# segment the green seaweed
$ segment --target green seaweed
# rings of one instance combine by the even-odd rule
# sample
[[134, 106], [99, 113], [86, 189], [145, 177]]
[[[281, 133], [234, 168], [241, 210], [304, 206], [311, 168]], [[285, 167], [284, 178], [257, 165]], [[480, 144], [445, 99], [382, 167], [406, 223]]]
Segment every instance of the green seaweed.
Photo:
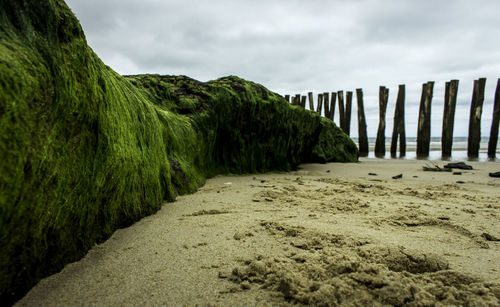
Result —
[[95, 244], [107, 239], [113, 232], [159, 210], [163, 201], [173, 201], [177, 195], [194, 192], [209, 177], [222, 173], [244, 173], [295, 169], [301, 162], [357, 161], [358, 151], [353, 142], [331, 122], [314, 113], [289, 104], [280, 96], [255, 83], [232, 76], [204, 83], [182, 76], [162, 76], [156, 75], [120, 76], [102, 62], [88, 46], [80, 24], [63, 0], [0, 0], [0, 247], [0, 300], [5, 303], [13, 303], [42, 278], [61, 269], [65, 264], [79, 259]]

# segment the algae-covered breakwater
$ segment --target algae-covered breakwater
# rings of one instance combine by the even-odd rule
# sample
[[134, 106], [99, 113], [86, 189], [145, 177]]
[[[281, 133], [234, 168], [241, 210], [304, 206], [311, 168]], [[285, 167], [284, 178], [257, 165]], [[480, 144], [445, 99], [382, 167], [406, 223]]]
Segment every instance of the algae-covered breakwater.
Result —
[[149, 75], [122, 77], [104, 64], [87, 45], [81, 26], [63, 0], [0, 0], [0, 301], [12, 303], [43, 277], [60, 270], [66, 263], [79, 259], [97, 242], [102, 242], [114, 231], [158, 210], [164, 200], [174, 200], [176, 195], [195, 191], [207, 177], [222, 173], [241, 173], [294, 169], [300, 162], [357, 161], [358, 151], [353, 142], [331, 122], [311, 112], [287, 104], [283, 98], [260, 85], [234, 77], [228, 77], [205, 83], [185, 77]]

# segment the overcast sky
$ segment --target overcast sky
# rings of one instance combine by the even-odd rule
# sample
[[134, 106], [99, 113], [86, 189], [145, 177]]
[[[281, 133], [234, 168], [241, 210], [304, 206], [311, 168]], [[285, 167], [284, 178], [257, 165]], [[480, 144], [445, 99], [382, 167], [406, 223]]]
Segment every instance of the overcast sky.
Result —
[[[441, 136], [444, 83], [451, 79], [460, 79], [459, 94], [455, 124], [455, 136], [467, 136], [473, 80], [483, 76], [487, 78], [482, 124], [482, 135], [489, 136], [495, 89], [500, 73], [500, 1], [496, 0], [353, 0], [349, 1], [331, 0], [209, 0], [66, 0], [82, 25], [89, 44], [105, 63], [121, 74], [153, 73], [188, 76], [202, 81], [206, 81], [229, 75], [235, 75], [259, 83], [280, 94], [305, 94], [309, 91], [317, 92], [364, 89], [369, 136], [375, 136], [378, 124], [378, 89], [381, 84], [390, 88], [386, 134], [390, 137], [398, 84], [406, 84], [406, 136], [415, 136], [422, 83], [436, 80], [432, 110], [432, 136]], [[357, 136], [357, 110], [354, 96], [351, 135]], [[334, 122], [338, 123], [338, 108]]]

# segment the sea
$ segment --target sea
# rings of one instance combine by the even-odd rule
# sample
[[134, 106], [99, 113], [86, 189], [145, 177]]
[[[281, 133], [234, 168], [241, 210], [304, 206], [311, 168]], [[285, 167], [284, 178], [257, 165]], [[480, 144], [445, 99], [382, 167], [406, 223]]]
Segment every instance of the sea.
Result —
[[[430, 150], [429, 157], [422, 160], [440, 161], [444, 160], [449, 161], [479, 161], [483, 162], [487, 161], [494, 162], [500, 162], [500, 151], [497, 145], [497, 151], [496, 158], [488, 158], [487, 152], [489, 137], [481, 137], [479, 157], [475, 159], [469, 159], [467, 156], [467, 137], [453, 137], [452, 154], [451, 158], [443, 159], [441, 155], [441, 137], [431, 137]], [[416, 152], [416, 146], [417, 142], [416, 137], [406, 137], [406, 144], [407, 148], [405, 157], [399, 157], [399, 139], [398, 142], [397, 154], [396, 158], [399, 159], [413, 160], [417, 159]], [[374, 149], [376, 138], [374, 137], [368, 137], [369, 149], [369, 158], [376, 158], [374, 154]], [[381, 159], [393, 159], [390, 154], [391, 137], [386, 137], [385, 141], [386, 149], [386, 153], [385, 157], [381, 157]], [[358, 145], [358, 137], [352, 137], [353, 141]]]

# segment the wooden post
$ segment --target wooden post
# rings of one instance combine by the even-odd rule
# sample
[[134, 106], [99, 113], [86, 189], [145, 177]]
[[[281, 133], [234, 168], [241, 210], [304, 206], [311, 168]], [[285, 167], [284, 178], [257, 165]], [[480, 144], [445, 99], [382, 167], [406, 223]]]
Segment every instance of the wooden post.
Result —
[[363, 100], [363, 92], [361, 88], [357, 88], [356, 91], [357, 100], [358, 120], [358, 134], [359, 152], [360, 156], [364, 157], [368, 156], [369, 151], [367, 135], [367, 128]]
[[300, 102], [301, 107], [305, 109], [306, 103], [306, 99], [308, 98], [304, 95], [300, 98], [302, 98], [301, 103]]
[[345, 128], [344, 124], [345, 120], [344, 99], [344, 96], [343, 91], [338, 91], [337, 94], [339, 106], [339, 125], [341, 129], [345, 132]]
[[285, 100], [288, 102], [286, 103], [290, 103], [290, 95], [285, 95]]
[[347, 135], [350, 135], [351, 117], [352, 104], [352, 100], [353, 92], [351, 91], [347, 91], [346, 94], [346, 104], [344, 120], [345, 120], [345, 130], [344, 130]]
[[481, 139], [480, 126], [482, 112], [482, 108], [484, 99], [484, 93], [486, 81], [486, 78], [480, 78], [479, 80], [475, 80], [470, 112], [469, 130], [468, 141], [468, 158], [477, 158], [479, 154], [480, 142]]
[[456, 105], [459, 80], [451, 80], [450, 82], [446, 82], [445, 93], [445, 97], [443, 115], [442, 138], [441, 142], [442, 144], [442, 157], [446, 159], [450, 157], [451, 155], [453, 139], [454, 122]]
[[391, 156], [394, 157], [396, 156], [398, 136], [400, 142], [399, 147], [400, 145], [400, 157], [406, 156], [406, 146], [405, 123], [404, 105], [405, 97], [405, 84], [399, 86], [398, 93], [395, 111], [394, 120], [394, 126], [391, 143]]
[[431, 106], [433, 94], [434, 81], [430, 81], [423, 84], [422, 89], [422, 94], [420, 103], [418, 124], [417, 135], [417, 144], [416, 153], [418, 158], [425, 158], [429, 156], [430, 139], [431, 131]]
[[296, 94], [295, 96], [294, 103], [292, 104], [299, 106], [300, 104], [301, 95], [300, 94]]
[[323, 115], [327, 118], [329, 118], [330, 111], [329, 104], [329, 94], [328, 92], [324, 92], [323, 94], [324, 106], [325, 114]]
[[318, 94], [318, 103], [316, 112], [320, 114], [321, 115], [323, 100], [323, 96], [322, 94]]
[[500, 79], [497, 80], [497, 85], [495, 93], [494, 107], [492, 123], [490, 133], [490, 137], [488, 147], [488, 158], [495, 158], [498, 138], [499, 125], [500, 121]]
[[386, 117], [386, 113], [387, 105], [388, 101], [389, 89], [384, 86], [380, 86], [379, 91], [379, 123], [375, 147], [375, 157], [384, 157], [386, 152], [385, 143], [385, 137]]
[[308, 93], [309, 107], [311, 111], [314, 111], [313, 93], [311, 92]]
[[331, 92], [330, 109], [330, 116], [329, 118], [333, 121], [334, 121], [335, 107], [336, 103], [337, 93], [333, 92]]

